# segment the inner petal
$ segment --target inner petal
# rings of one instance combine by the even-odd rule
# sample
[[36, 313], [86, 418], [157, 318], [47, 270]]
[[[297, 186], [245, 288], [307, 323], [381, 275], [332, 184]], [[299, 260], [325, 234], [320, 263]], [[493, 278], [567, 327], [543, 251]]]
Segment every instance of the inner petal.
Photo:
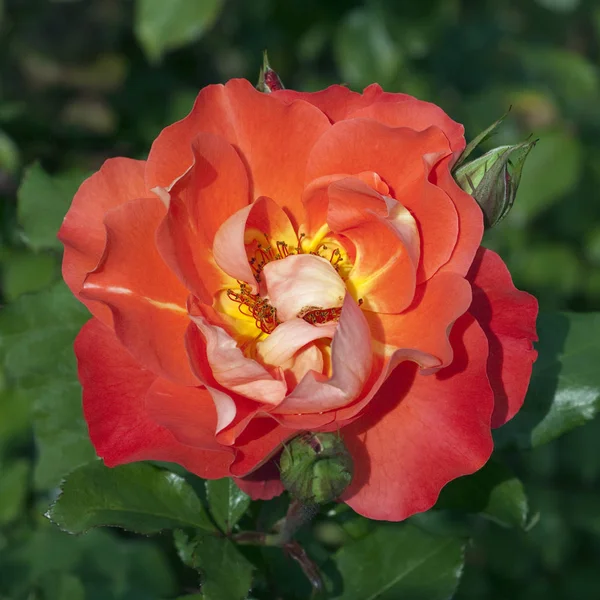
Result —
[[262, 270], [269, 300], [271, 304], [277, 311], [277, 316], [282, 322], [298, 317], [307, 317], [316, 315], [315, 311], [325, 311], [314, 318], [314, 322], [321, 323], [336, 319], [339, 315], [339, 309], [343, 303], [346, 292], [344, 283], [331, 262], [320, 256], [309, 254], [297, 254], [267, 263]]

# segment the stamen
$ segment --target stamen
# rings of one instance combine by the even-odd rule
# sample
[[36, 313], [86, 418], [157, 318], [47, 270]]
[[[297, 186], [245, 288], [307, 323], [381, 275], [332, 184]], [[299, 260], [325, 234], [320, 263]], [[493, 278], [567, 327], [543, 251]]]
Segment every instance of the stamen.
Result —
[[[269, 334], [281, 323], [277, 317], [277, 313], [275, 308], [269, 304], [269, 302], [258, 295], [251, 292], [250, 288], [247, 284], [240, 282], [240, 292], [238, 293], [231, 289], [227, 289], [227, 295], [229, 299], [239, 304], [238, 310], [244, 315], [255, 319], [255, 323], [258, 328], [265, 333]], [[248, 308], [250, 315], [243, 311], [244, 308]]]
[[302, 309], [298, 315], [301, 318], [307, 322], [314, 325], [327, 323], [331, 321], [338, 321], [341, 315], [342, 307], [329, 308], [325, 309], [320, 307], [309, 306]]

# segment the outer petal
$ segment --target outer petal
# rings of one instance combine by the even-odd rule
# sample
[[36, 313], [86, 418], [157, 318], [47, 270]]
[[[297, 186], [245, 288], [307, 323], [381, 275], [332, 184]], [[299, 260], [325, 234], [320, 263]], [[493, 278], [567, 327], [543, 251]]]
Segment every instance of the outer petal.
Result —
[[151, 419], [159, 425], [166, 427], [178, 441], [188, 446], [204, 448], [208, 450], [218, 451], [223, 450], [223, 446], [216, 441], [215, 436], [217, 425], [217, 415], [211, 395], [206, 389], [197, 387], [184, 387], [163, 379], [158, 379], [153, 382], [146, 395], [145, 402], [146, 410]]
[[[151, 419], [146, 409], [144, 400], [149, 388], [158, 380], [154, 374], [138, 365], [109, 328], [93, 318], [83, 327], [76, 340], [75, 347], [79, 368], [79, 377], [83, 387], [83, 407], [91, 438], [97, 452], [109, 467], [141, 460], [158, 460], [178, 463], [203, 478], [219, 478], [227, 475], [232, 458], [232, 451], [226, 447], [216, 451], [202, 449], [202, 444], [211, 445], [211, 439], [198, 440], [195, 447], [185, 445], [176, 440], [171, 432]], [[209, 421], [214, 418], [214, 410], [209, 406], [204, 415]], [[180, 388], [183, 394], [186, 388]]]
[[438, 273], [432, 279], [418, 287], [412, 305], [400, 315], [379, 314], [365, 311], [365, 316], [369, 325], [373, 342], [374, 351], [387, 358], [393, 358], [396, 353], [401, 354], [404, 360], [411, 359], [426, 369], [449, 365], [452, 361], [453, 355], [452, 347], [448, 338], [450, 329], [456, 320], [468, 310], [472, 299], [469, 283], [462, 277], [453, 273]]
[[406, 94], [384, 92], [378, 84], [371, 84], [360, 94], [352, 91], [345, 86], [335, 85], [316, 93], [308, 93], [284, 90], [272, 94], [288, 101], [300, 98], [317, 106], [334, 122], [349, 118], [367, 117], [394, 127], [407, 127], [420, 131], [434, 125], [442, 129], [448, 138], [453, 151], [461, 151], [465, 145], [463, 126], [450, 119], [441, 108], [434, 104], [422, 101]]
[[514, 416], [522, 405], [529, 383], [533, 364], [538, 354], [533, 348], [532, 342], [537, 340], [535, 324], [538, 310], [537, 300], [532, 296], [515, 288], [511, 276], [501, 258], [494, 252], [481, 248], [467, 277], [473, 281], [473, 302], [470, 309], [471, 314], [477, 319], [487, 336], [490, 349], [487, 367], [489, 379], [495, 394], [495, 407], [492, 419], [492, 427], [499, 427]]
[[375, 171], [390, 187], [393, 197], [412, 213], [419, 227], [421, 239], [421, 261], [418, 276], [418, 282], [428, 279], [449, 259], [456, 244], [458, 233], [458, 218], [454, 204], [445, 192], [428, 181], [429, 164], [451, 154], [447, 138], [436, 126], [419, 133], [405, 128], [392, 128], [371, 120], [355, 119], [336, 123], [316, 144], [311, 155], [307, 170], [307, 182], [322, 176], [344, 173], [352, 175], [367, 171]]
[[145, 179], [149, 188], [157, 186], [165, 187], [186, 171], [192, 163], [191, 142], [199, 132], [208, 132], [222, 136], [238, 149], [246, 162], [252, 178], [253, 197], [267, 196], [273, 199], [289, 213], [296, 227], [302, 215], [301, 197], [307, 160], [314, 143], [330, 126], [329, 119], [319, 110], [305, 101], [284, 102], [271, 95], [259, 92], [246, 80], [231, 80], [225, 86], [217, 85], [206, 87], [201, 91], [191, 112], [185, 119], [163, 130], [154, 143], [149, 156]]
[[157, 233], [157, 243], [159, 251], [167, 263], [188, 289], [210, 304], [215, 293], [235, 281], [227, 277], [215, 263], [212, 255], [215, 234], [226, 219], [250, 203], [250, 185], [245, 165], [236, 151], [226, 140], [213, 134], [201, 133], [194, 140], [192, 147], [194, 164], [186, 174], [174, 183], [169, 192], [161, 191], [161, 195], [167, 197], [168, 211]]
[[415, 513], [427, 510], [434, 504], [442, 487], [454, 478], [472, 473], [482, 467], [490, 456], [493, 446], [490, 430], [490, 420], [493, 407], [493, 393], [488, 382], [486, 370], [487, 344], [485, 335], [471, 315], [465, 315], [455, 324], [451, 336], [456, 355], [452, 365], [434, 375], [418, 375], [415, 367], [407, 363], [400, 365], [379, 392], [365, 415], [343, 430], [344, 439], [354, 459], [357, 475], [343, 499], [357, 512], [372, 519], [400, 521]]
[[253, 500], [269, 500], [281, 494], [285, 490], [280, 479], [280, 472], [275, 462], [271, 460], [245, 478], [235, 478], [235, 482], [241, 490], [251, 496]]
[[103, 219], [107, 211], [132, 199], [148, 196], [144, 182], [144, 162], [123, 158], [114, 158], [106, 161], [100, 170], [85, 181], [80, 187], [75, 197], [59, 231], [58, 236], [65, 248], [63, 259], [63, 277], [71, 290], [89, 309], [92, 313], [106, 323], [113, 323], [110, 311], [104, 304], [88, 299], [79, 298], [79, 294], [87, 273], [95, 269], [102, 256], [106, 241], [106, 237]]
[[484, 230], [483, 214], [475, 199], [460, 188], [452, 176], [450, 170], [452, 157], [448, 157], [435, 165], [430, 175], [430, 180], [445, 192], [452, 199], [457, 211], [459, 222], [458, 238], [453, 252], [448, 261], [440, 270], [449, 271], [464, 275], [468, 272], [481, 242]]
[[183, 385], [193, 385], [199, 383], [191, 370], [185, 348], [184, 338], [189, 320], [186, 307], [187, 291], [163, 261], [156, 248], [155, 232], [166, 211], [164, 206], [156, 197], [131, 201], [108, 212], [105, 217], [107, 237], [105, 253], [99, 266], [85, 281], [82, 294], [85, 298], [103, 302], [113, 313], [115, 332], [120, 340], [141, 364], [158, 374]]
[[236, 457], [230, 468], [230, 474], [235, 477], [246, 477], [264, 464], [282, 448], [282, 443], [298, 434], [298, 430], [285, 428], [278, 424], [274, 419], [267, 415], [262, 415], [252, 420], [236, 441]]

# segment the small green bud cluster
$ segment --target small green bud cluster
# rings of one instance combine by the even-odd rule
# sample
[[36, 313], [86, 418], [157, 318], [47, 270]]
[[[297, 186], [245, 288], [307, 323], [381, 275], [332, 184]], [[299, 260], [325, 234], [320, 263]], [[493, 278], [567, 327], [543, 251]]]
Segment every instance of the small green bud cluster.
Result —
[[338, 498], [352, 481], [353, 471], [353, 461], [340, 436], [335, 433], [306, 433], [295, 438], [284, 447], [280, 460], [281, 481], [285, 488], [297, 499], [306, 504], [325, 504]]

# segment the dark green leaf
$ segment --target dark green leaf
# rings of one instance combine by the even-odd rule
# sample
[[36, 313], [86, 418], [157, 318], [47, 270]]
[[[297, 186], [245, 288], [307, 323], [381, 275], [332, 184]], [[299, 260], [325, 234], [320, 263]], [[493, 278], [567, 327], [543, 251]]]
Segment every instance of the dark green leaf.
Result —
[[7, 301], [13, 301], [23, 294], [37, 292], [46, 288], [56, 279], [58, 272], [58, 262], [56, 257], [50, 254], [35, 254], [31, 252], [10, 252], [2, 259], [2, 269], [3, 275], [2, 279], [4, 295]]
[[97, 461], [74, 470], [66, 479], [61, 488], [61, 493], [46, 515], [64, 530], [70, 533], [81, 533], [98, 526], [116, 526], [140, 533], [155, 533], [164, 529], [191, 527], [212, 531], [214, 528], [200, 501], [187, 482], [182, 477], [146, 464], [131, 464], [110, 469]]
[[528, 503], [521, 481], [505, 466], [494, 460], [490, 460], [482, 469], [472, 475], [462, 477], [451, 482], [443, 489], [435, 508], [477, 513], [501, 525], [509, 527], [525, 527], [528, 513]]
[[206, 600], [242, 600], [246, 598], [252, 584], [253, 565], [244, 557], [230, 540], [220, 537], [205, 535], [198, 539], [194, 554], [195, 566], [202, 576], [202, 592]]
[[38, 250], [47, 248], [52, 249], [58, 249], [62, 247], [56, 236], [59, 228], [75, 193], [87, 174], [81, 171], [71, 171], [55, 176], [48, 175], [39, 164], [34, 164], [26, 170], [18, 193], [18, 218], [23, 229], [26, 241], [31, 248]]
[[548, 442], [568, 431], [594, 418], [600, 408], [600, 370], [597, 365], [600, 352], [600, 313], [577, 314], [573, 313], [550, 313], [541, 315], [538, 321], [538, 333], [540, 340], [538, 346], [539, 356], [534, 368], [530, 387], [523, 407], [514, 419], [496, 432], [497, 444], [515, 444], [521, 447], [537, 446]]
[[38, 450], [38, 461], [35, 467], [34, 478], [37, 489], [46, 489], [58, 485], [63, 478], [74, 469], [87, 463], [94, 459], [95, 453], [90, 441], [81, 406], [81, 386], [76, 379], [69, 381], [57, 379], [43, 386], [26, 390], [34, 404], [34, 429], [36, 445]]
[[215, 22], [221, 10], [224, 0], [204, 0], [197, 2], [186, 0], [170, 0], [166, 3], [162, 0], [137, 0], [135, 14], [134, 29], [136, 37], [150, 60], [154, 62], [160, 59], [165, 52], [190, 43], [200, 38]]
[[403, 598], [413, 600], [443, 600], [451, 598], [455, 591], [463, 569], [463, 542], [454, 538], [433, 536], [413, 526], [405, 525], [380, 525], [368, 537], [344, 547], [336, 554], [334, 559], [343, 582], [343, 590], [334, 590], [333, 597], [337, 600], [395, 600]]
[[210, 511], [216, 523], [225, 533], [229, 533], [248, 508], [251, 502], [251, 498], [237, 487], [232, 478], [222, 478], [224, 479], [206, 481], [206, 488]]
[[20, 459], [11, 463], [0, 465], [1, 476], [0, 477], [0, 526], [7, 524], [16, 519], [24, 506], [26, 497], [31, 466], [28, 460]]
[[10, 377], [25, 382], [29, 388], [37, 383], [46, 383], [46, 375], [50, 374], [54, 378], [66, 375], [75, 379], [72, 345], [75, 335], [89, 316], [87, 309], [75, 299], [67, 287], [61, 282], [48, 290], [37, 294], [24, 296], [0, 313], [0, 356]]
[[40, 586], [42, 590], [42, 597], [46, 600], [85, 600], [85, 590], [83, 585], [79, 579], [73, 575], [66, 573], [53, 572], [44, 578], [41, 582]]

